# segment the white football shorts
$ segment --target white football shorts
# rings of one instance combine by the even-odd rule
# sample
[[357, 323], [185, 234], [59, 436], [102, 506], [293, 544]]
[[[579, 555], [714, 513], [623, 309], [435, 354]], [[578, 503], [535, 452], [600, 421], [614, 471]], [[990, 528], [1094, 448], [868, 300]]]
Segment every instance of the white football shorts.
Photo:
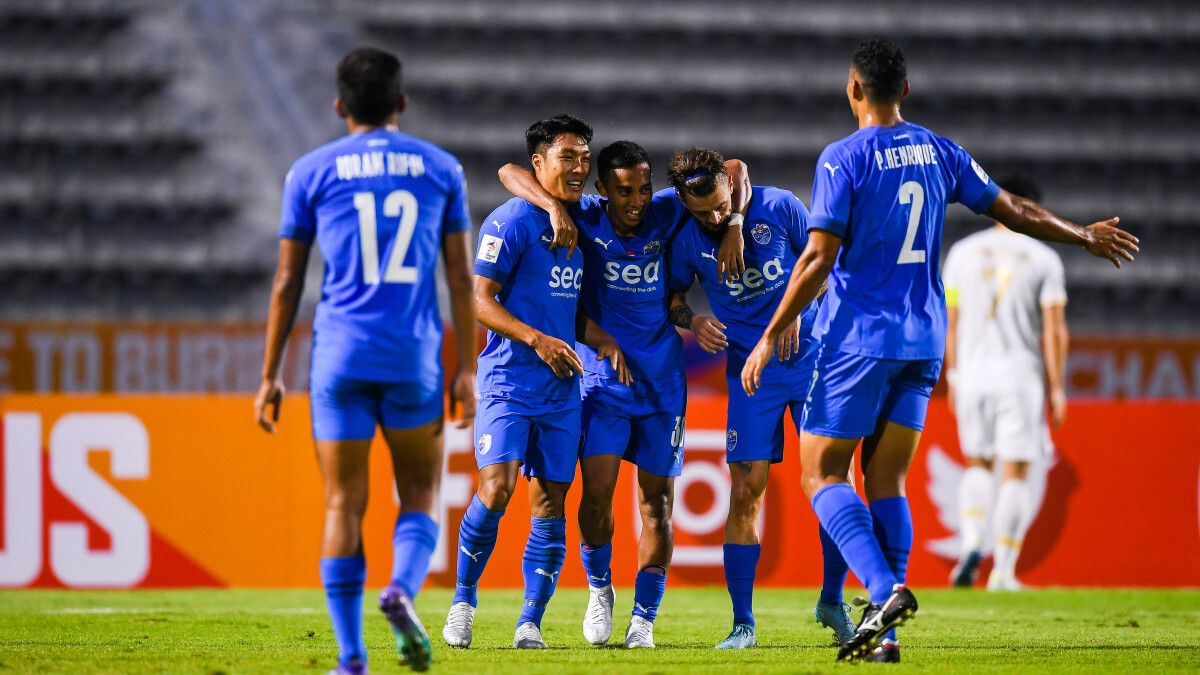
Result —
[[961, 450], [965, 456], [988, 460], [1031, 462], [1053, 453], [1046, 418], [1043, 385], [1039, 382], [1032, 382], [1017, 391], [1002, 393], [987, 393], [973, 392], [968, 388], [958, 388], [955, 408]]

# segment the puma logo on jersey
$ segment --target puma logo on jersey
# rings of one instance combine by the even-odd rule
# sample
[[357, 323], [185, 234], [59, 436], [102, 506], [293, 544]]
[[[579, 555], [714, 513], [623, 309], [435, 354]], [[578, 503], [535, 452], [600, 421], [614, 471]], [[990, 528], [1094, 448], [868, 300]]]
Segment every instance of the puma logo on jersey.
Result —
[[825, 162], [824, 167], [829, 170], [831, 175], [831, 179], [835, 174], [836, 170], [840, 169], [840, 165], [835, 167], [831, 166], [829, 162]]
[[607, 249], [612, 240], [606, 242], [597, 237], [593, 241]]
[[477, 552], [473, 554], [463, 546], [460, 546], [460, 550], [473, 560], [474, 562], [478, 563], [478, 556], [482, 554], [482, 552]]
[[710, 253], [702, 253], [700, 254], [702, 258], [707, 258], [711, 259], [715, 262], [717, 262], [717, 259], [715, 255], [715, 249]]
[[493, 223], [496, 227], [498, 231], [502, 228], [502, 226], [506, 224], [507, 223], [501, 223], [496, 220], [491, 221], [493, 222]]
[[538, 574], [550, 578], [552, 582], [556, 582], [556, 578], [560, 573], [561, 571], [552, 574], [547, 572], [541, 568], [536, 568], [535, 571]]

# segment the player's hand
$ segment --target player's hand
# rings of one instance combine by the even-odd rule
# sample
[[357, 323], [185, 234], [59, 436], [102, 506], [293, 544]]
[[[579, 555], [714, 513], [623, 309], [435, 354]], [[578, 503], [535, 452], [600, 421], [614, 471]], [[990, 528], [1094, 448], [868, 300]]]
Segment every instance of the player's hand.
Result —
[[720, 282], [724, 283], [728, 280], [737, 280], [745, 270], [744, 253], [744, 240], [741, 226], [728, 226], [725, 231], [717, 255], [718, 278]]
[[279, 420], [285, 388], [280, 378], [270, 379], [263, 378], [254, 401], [255, 413], [255, 418], [259, 426], [269, 433], [276, 433], [276, 424]]
[[549, 246], [550, 250], [561, 248], [568, 248], [567, 259], [571, 258], [576, 249], [578, 241], [578, 229], [562, 204], [558, 204], [549, 214], [554, 236]]
[[724, 331], [726, 326], [714, 318], [701, 315], [694, 315], [692, 322], [691, 329], [695, 335], [700, 346], [708, 353], [715, 354], [725, 349], [728, 345]]
[[563, 341], [539, 332], [532, 345], [539, 357], [551, 367], [557, 377], [561, 378], [571, 375], [572, 371], [579, 374], [583, 374], [583, 366], [579, 357], [573, 349]]
[[476, 413], [477, 400], [475, 387], [476, 379], [476, 373], [467, 371], [459, 370], [453, 380], [450, 392], [450, 407], [451, 419], [455, 419], [455, 408], [461, 404], [461, 418], [457, 426], [460, 430], [470, 428]]
[[1119, 222], [1119, 218], [1113, 218], [1108, 220], [1094, 223], [1086, 227], [1087, 240], [1084, 244], [1084, 249], [1095, 256], [1109, 259], [1116, 267], [1121, 268], [1121, 258], [1131, 261], [1134, 259], [1132, 253], [1139, 252], [1138, 238], [1114, 226]]
[[780, 362], [790, 360], [791, 355], [798, 354], [801, 342], [800, 333], [800, 318], [793, 322], [789, 326], [778, 339], [776, 345], [776, 353]]
[[608, 359], [613, 369], [617, 371], [619, 380], [623, 384], [629, 387], [632, 383], [633, 379], [622, 351], [614, 338], [610, 335], [606, 335], [601, 340], [597, 349], [596, 361]]
[[1062, 426], [1065, 422], [1067, 414], [1067, 398], [1065, 392], [1061, 389], [1053, 389], [1049, 394], [1050, 419], [1052, 428], [1056, 429]]
[[758, 342], [746, 361], [741, 374], [742, 386], [747, 395], [753, 396], [761, 384], [761, 374], [775, 351], [775, 341], [768, 339], [765, 334]]

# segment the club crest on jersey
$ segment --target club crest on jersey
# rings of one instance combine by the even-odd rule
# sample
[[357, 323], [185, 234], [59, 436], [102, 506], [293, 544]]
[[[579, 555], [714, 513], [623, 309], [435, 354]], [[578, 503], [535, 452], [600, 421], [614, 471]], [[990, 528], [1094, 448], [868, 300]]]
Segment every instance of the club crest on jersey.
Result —
[[727, 429], [726, 442], [726, 446], [727, 452], [732, 452], [735, 448], [737, 444], [737, 434], [736, 430], [729, 428], [731, 429]]
[[760, 223], [753, 226], [751, 233], [754, 241], [761, 245], [767, 244], [771, 239], [771, 233], [767, 223]]
[[490, 450], [492, 443], [492, 434], [484, 434], [479, 438], [478, 445], [478, 451], [480, 455], [486, 455]]
[[651, 241], [645, 244], [643, 248], [643, 254], [648, 255], [655, 254], [659, 252], [661, 247], [660, 241], [654, 240], [656, 241]]

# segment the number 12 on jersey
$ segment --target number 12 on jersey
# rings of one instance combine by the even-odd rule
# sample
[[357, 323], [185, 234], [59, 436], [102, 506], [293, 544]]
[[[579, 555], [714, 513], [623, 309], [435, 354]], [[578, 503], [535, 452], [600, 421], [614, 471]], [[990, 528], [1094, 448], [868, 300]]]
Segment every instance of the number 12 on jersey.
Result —
[[[383, 277], [383, 283], [415, 283], [418, 279], [418, 268], [406, 267], [403, 263], [412, 240], [418, 216], [418, 205], [415, 196], [407, 190], [394, 190], [386, 196], [383, 203], [383, 217], [388, 218], [399, 218], [397, 234]], [[358, 213], [364, 284], [373, 285], [380, 283], [376, 207], [376, 198], [374, 192], [359, 192], [354, 195], [354, 205]]]

